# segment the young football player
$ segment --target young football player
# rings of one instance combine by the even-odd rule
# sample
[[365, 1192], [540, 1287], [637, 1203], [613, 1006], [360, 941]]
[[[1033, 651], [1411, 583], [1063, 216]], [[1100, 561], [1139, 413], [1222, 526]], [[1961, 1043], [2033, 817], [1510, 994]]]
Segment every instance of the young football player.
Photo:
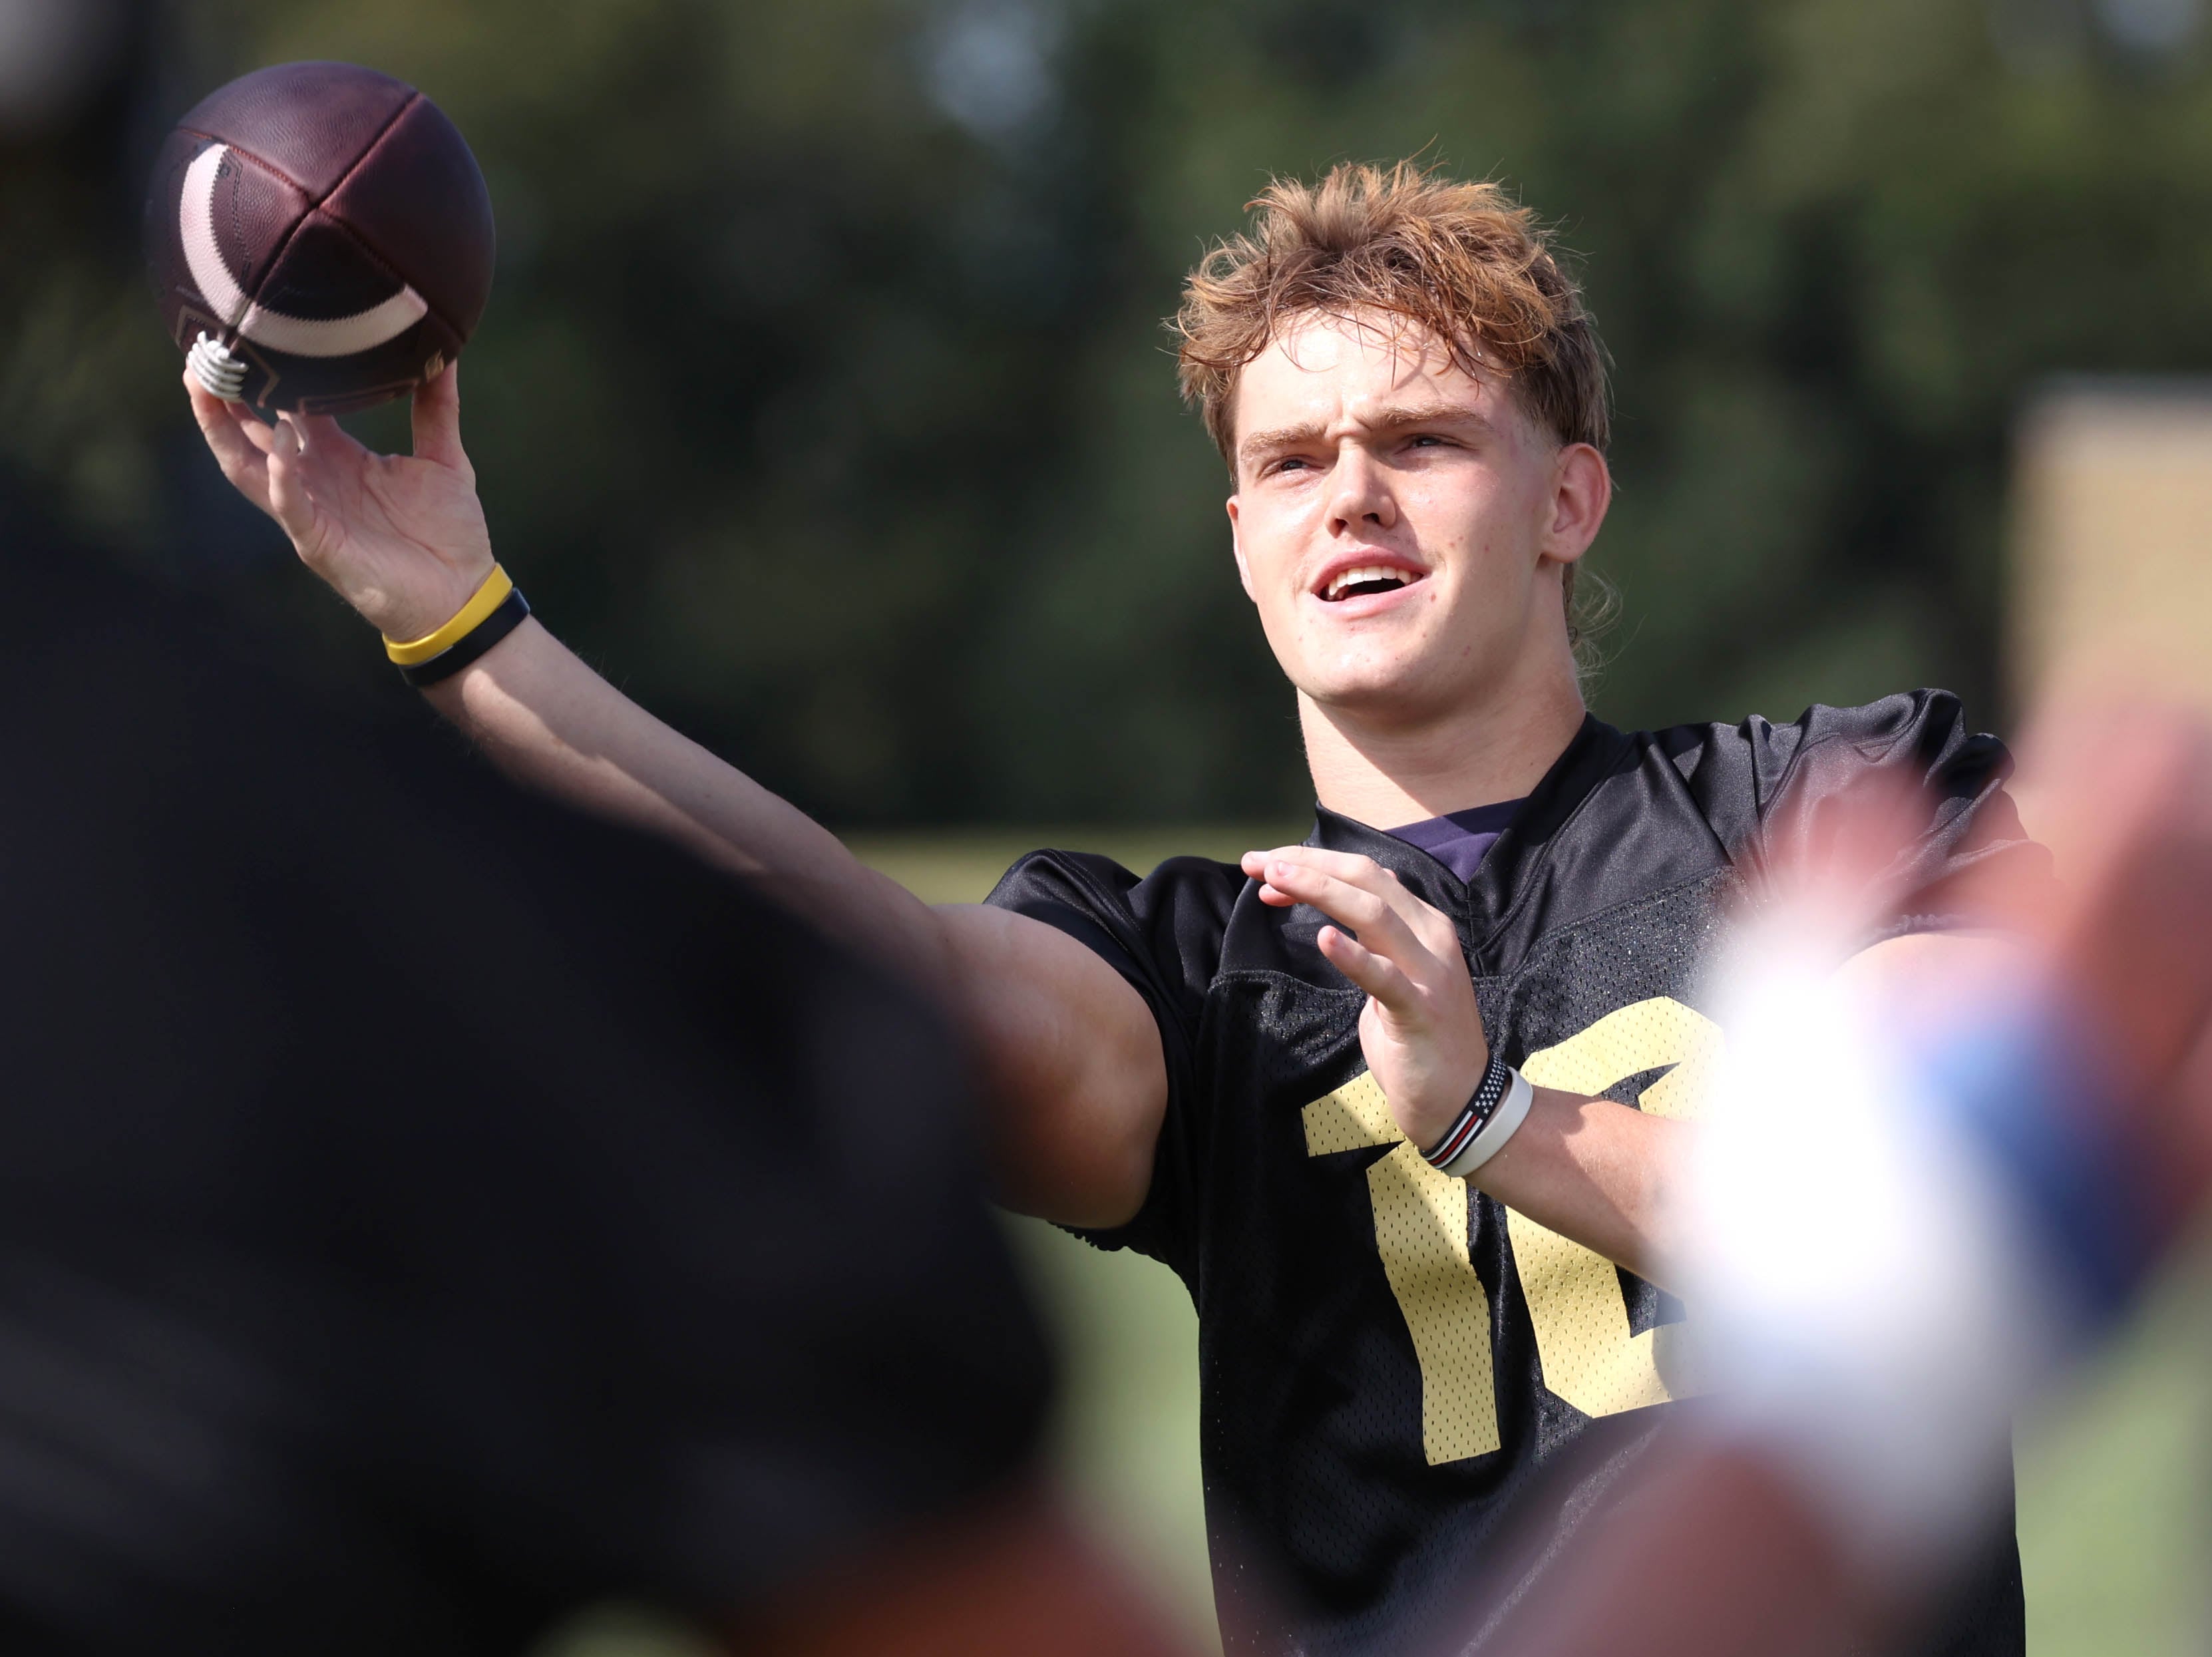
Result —
[[[371, 455], [324, 419], [262, 426], [196, 391], [197, 415], [222, 469], [369, 622], [437, 707], [520, 779], [695, 847], [933, 985], [968, 1030], [998, 1089], [997, 1157], [1009, 1204], [1167, 1262], [1189, 1286], [1200, 1316], [1205, 1479], [1221, 1614], [1231, 1645], [1344, 1652], [1393, 1641], [1463, 1579], [1524, 1494], [1561, 1533], [1577, 1527], [1686, 1384], [1674, 1363], [1679, 1307], [1663, 1290], [1668, 1186], [1719, 1039], [1703, 983], [1709, 943], [1784, 805], [1796, 833], [1819, 833], [1821, 802], [1870, 772], [1909, 777], [1928, 801], [1900, 874], [1911, 893], [1892, 936], [1863, 940], [1881, 961], [1945, 948], [1951, 876], [1971, 860], [2024, 853], [1996, 742], [1969, 732], [1953, 697], [1930, 691], [1800, 718], [1623, 734], [1586, 713], [1574, 659], [1573, 574], [1608, 508], [1607, 373], [1594, 324], [1528, 214], [1498, 191], [1399, 165], [1270, 188], [1249, 234], [1224, 243], [1192, 275], [1179, 319], [1183, 385], [1231, 470], [1230, 541], [1239, 574], [1297, 702], [1318, 805], [1312, 835], [1228, 865], [1176, 858], [1142, 879], [1097, 856], [1047, 851], [1017, 864], [984, 906], [931, 908], [854, 859], [831, 835], [624, 699], [533, 621], [495, 563], [462, 444], [451, 372], [419, 395], [413, 459]], [[2020, 1650], [2018, 1560], [2005, 1537], [1981, 1564], [1960, 1651]], [[1536, 1476], [1572, 1448], [1595, 1472], [1562, 1492]]]

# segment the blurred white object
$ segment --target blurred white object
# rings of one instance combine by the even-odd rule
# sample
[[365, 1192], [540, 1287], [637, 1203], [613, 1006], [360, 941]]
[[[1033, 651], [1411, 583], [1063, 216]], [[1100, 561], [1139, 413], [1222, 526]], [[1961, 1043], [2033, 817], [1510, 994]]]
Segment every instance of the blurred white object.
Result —
[[1832, 957], [1771, 925], [1735, 959], [1722, 1018], [1729, 1042], [1691, 1186], [1695, 1218], [1683, 1284], [1723, 1436], [1753, 1446], [1785, 1466], [1861, 1565], [1887, 1581], [1932, 1574], [1980, 1532], [2008, 1463], [2011, 1416], [2060, 1348], [2063, 1323], [2031, 1216], [1928, 1088], [1894, 1008], [1875, 1007], [1832, 974]]
[[123, 40], [121, 0], [0, 0], [0, 134], [22, 135], [40, 130], [68, 118], [82, 99], [97, 87]]

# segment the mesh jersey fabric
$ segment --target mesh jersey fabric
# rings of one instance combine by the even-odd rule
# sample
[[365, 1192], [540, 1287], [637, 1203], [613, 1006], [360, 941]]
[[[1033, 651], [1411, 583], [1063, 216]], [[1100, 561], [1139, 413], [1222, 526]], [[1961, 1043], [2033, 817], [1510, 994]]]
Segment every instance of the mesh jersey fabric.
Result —
[[0, 660], [0, 731], [20, 786], [0, 826], [0, 1649], [11, 1654], [399, 1654], [423, 1657], [522, 1651], [574, 1609], [614, 1597], [715, 1622], [1027, 1472], [1048, 1395], [1044, 1350], [983, 1194], [965, 1084], [949, 1040], [913, 1000], [779, 913], [673, 853], [520, 796], [417, 715], [392, 728], [346, 718], [272, 677], [225, 663], [220, 632], [85, 563], [0, 502], [0, 594], [38, 622]]
[[[1687, 1385], [1675, 1363], [1680, 1304], [1624, 1270], [1429, 1168], [1399, 1136], [1364, 1065], [1355, 1025], [1364, 998], [1317, 951], [1318, 913], [1265, 907], [1235, 865], [1175, 858], [1142, 880], [1102, 858], [1054, 850], [1018, 861], [989, 900], [1062, 929], [1103, 956], [1145, 997], [1160, 1028], [1170, 1091], [1148, 1198], [1130, 1224], [1090, 1239], [1160, 1259], [1188, 1286], [1199, 1314], [1203, 1472], [1218, 1608], [1231, 1650], [1338, 1654], [1393, 1648], [1447, 1603], [1473, 1627], [1480, 1616], [1454, 1597], [1516, 1535], [1572, 1529]], [[1813, 707], [1799, 721], [1621, 733], [1590, 718], [1467, 882], [1404, 841], [1322, 809], [1309, 843], [1369, 855], [1456, 922], [1489, 1038], [1533, 1080], [1667, 1114], [1689, 1113], [1721, 1035], [1707, 1015], [1710, 946], [1759, 859], [1822, 832], [1831, 804], [1854, 782], [1881, 774], [1923, 785], [1927, 816], [1894, 877], [1896, 932], [1958, 923], [1954, 877], [1983, 858], [2048, 859], [2026, 839], [2002, 784], [2010, 763], [2000, 743], [1967, 731], [1954, 697], [1926, 690], [1855, 708]], [[2024, 1642], [2017, 1551], [2006, 1536], [1932, 1650], [2017, 1654]]]

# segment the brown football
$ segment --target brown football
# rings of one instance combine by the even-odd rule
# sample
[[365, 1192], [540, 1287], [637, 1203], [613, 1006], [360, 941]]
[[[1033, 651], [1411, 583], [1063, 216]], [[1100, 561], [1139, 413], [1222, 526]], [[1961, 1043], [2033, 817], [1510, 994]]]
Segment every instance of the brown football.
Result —
[[147, 252], [166, 323], [197, 378], [212, 391], [264, 412], [344, 413], [403, 395], [454, 358], [475, 331], [489, 294], [495, 235], [488, 191], [472, 154], [452, 122], [422, 93], [387, 76], [349, 64], [307, 62], [264, 68], [223, 86], [185, 115], [163, 144], [147, 205]]

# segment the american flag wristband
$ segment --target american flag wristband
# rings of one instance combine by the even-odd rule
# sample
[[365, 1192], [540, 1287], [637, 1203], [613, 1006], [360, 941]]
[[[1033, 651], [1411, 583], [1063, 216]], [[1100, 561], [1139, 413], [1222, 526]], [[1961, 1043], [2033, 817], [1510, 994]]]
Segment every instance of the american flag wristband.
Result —
[[1493, 1049], [1467, 1107], [1436, 1144], [1422, 1154], [1430, 1165], [1454, 1177], [1467, 1177], [1488, 1161], [1522, 1125], [1534, 1096], [1530, 1084]]

